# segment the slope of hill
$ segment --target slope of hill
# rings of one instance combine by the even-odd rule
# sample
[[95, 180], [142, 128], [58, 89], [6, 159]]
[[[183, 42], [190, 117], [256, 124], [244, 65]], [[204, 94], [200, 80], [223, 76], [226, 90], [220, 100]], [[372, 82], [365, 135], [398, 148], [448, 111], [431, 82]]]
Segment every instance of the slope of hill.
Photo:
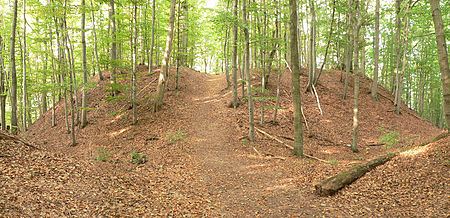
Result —
[[[305, 152], [328, 161], [324, 163], [311, 159], [300, 159], [292, 155], [291, 151], [257, 132], [255, 143], [246, 141], [248, 108], [245, 102], [236, 110], [226, 107], [232, 95], [227, 89], [224, 75], [207, 75], [187, 69], [181, 69], [180, 91], [173, 90], [174, 79], [170, 78], [165, 104], [161, 112], [151, 113], [151, 94], [155, 91], [157, 74], [147, 76], [145, 67], [140, 66], [138, 85], [139, 123], [131, 126], [132, 111], [126, 98], [120, 98], [113, 101], [106, 100], [109, 95], [105, 90], [106, 81], [100, 81], [98, 86], [89, 91], [89, 108], [96, 108], [88, 111], [89, 126], [76, 131], [78, 146], [70, 147], [70, 135], [65, 132], [63, 103], [57, 105], [57, 127], [51, 127], [51, 110], [35, 123], [23, 136], [44, 150], [29, 151], [26, 147], [15, 147], [13, 151], [8, 145], [0, 152], [8, 154], [9, 158], [0, 158], [2, 177], [1, 199], [8, 199], [0, 203], [0, 215], [28, 215], [32, 216], [77, 215], [92, 216], [96, 215], [199, 216], [321, 216], [325, 215], [336, 216], [394, 214], [411, 215], [448, 215], [445, 209], [449, 204], [436, 204], [428, 193], [414, 193], [401, 198], [404, 206], [407, 196], [425, 204], [414, 204], [406, 210], [392, 210], [392, 204], [386, 206], [383, 201], [392, 203], [395, 199], [387, 185], [391, 179], [392, 174], [383, 174], [376, 170], [333, 197], [322, 198], [313, 194], [313, 183], [384, 153], [403, 149], [410, 144], [419, 144], [442, 132], [404, 107], [402, 115], [395, 115], [390, 101], [392, 97], [380, 87], [380, 102], [372, 101], [367, 92], [370, 83], [370, 79], [362, 79], [360, 146], [360, 153], [355, 154], [345, 145], [351, 143], [352, 105], [351, 84], [348, 99], [342, 101], [341, 92], [343, 84], [339, 82], [339, 72], [323, 74], [317, 88], [323, 113], [319, 114], [315, 97], [310, 94], [302, 94], [303, 106], [309, 129], [304, 124], [305, 138]], [[290, 74], [286, 72], [282, 75], [281, 106], [286, 109], [279, 111], [278, 122], [270, 123], [258, 127], [289, 144], [292, 136], [292, 113], [290, 91]], [[442, 173], [449, 169], [445, 161], [443, 167], [431, 164], [417, 166], [418, 172], [426, 172], [434, 168], [429, 187], [437, 188], [438, 199], [445, 199], [448, 176]], [[395, 131], [399, 133], [395, 138], [398, 142], [388, 146], [366, 146], [378, 142], [382, 133], [378, 127], [383, 127], [387, 133]], [[131, 153], [146, 155], [147, 162], [140, 164], [132, 163]], [[422, 184], [405, 182], [419, 187], [404, 186], [404, 192], [418, 190]], [[271, 77], [268, 88], [274, 96], [276, 78]], [[402, 166], [392, 165], [393, 172], [409, 165], [404, 160]], [[125, 73], [119, 83], [128, 84], [129, 79]], [[411, 178], [416, 175], [405, 176], [393, 175], [392, 179]], [[266, 110], [266, 121], [271, 120], [272, 110]], [[308, 78], [301, 76], [303, 87]], [[448, 144], [443, 143], [442, 150], [448, 150]], [[258, 75], [254, 73], [254, 83], [258, 82]], [[258, 108], [255, 118], [259, 119], [260, 113]], [[444, 181], [440, 186], [435, 182], [439, 180]], [[125, 90], [120, 94], [128, 95]], [[261, 103], [256, 102], [257, 109]]]
[[341, 194], [329, 199], [328, 204], [338, 207], [336, 201], [352, 199], [347, 202], [351, 207], [351, 212], [360, 216], [366, 216], [372, 214], [383, 214], [383, 216], [393, 216], [408, 217], [412, 215], [422, 216], [443, 217], [449, 217], [450, 197], [450, 135], [437, 141], [424, 146], [420, 146], [404, 152], [386, 164], [381, 166], [375, 170], [370, 172], [353, 184], [343, 189]]

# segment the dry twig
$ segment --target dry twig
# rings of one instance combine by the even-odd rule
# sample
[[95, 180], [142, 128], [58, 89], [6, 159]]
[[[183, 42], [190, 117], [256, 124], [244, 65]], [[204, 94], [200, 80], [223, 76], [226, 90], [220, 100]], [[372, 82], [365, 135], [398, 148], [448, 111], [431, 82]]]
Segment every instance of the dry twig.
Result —
[[[255, 127], [256, 130], [261, 133], [278, 142], [288, 148], [292, 150], [294, 149], [294, 148], [286, 143], [275, 137], [258, 128]], [[317, 160], [323, 162], [327, 163], [331, 163], [332, 162], [328, 161], [312, 156], [313, 155], [304, 154], [304, 156], [309, 158]]]

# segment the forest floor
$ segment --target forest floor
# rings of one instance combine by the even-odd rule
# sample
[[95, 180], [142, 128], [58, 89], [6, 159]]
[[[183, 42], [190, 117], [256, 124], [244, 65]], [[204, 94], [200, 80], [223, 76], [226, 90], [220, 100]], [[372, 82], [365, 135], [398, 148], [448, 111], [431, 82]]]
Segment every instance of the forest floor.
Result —
[[[322, 75], [318, 90], [323, 116], [319, 112], [315, 96], [309, 93], [301, 95], [308, 128], [304, 122], [305, 153], [327, 161], [327, 163], [308, 158], [297, 158], [288, 148], [258, 132], [254, 142], [246, 141], [248, 108], [245, 101], [236, 109], [227, 107], [231, 97], [224, 75], [208, 75], [188, 69], [181, 69], [180, 90], [174, 90], [174, 78], [170, 79], [165, 104], [160, 112], [151, 113], [151, 95], [155, 90], [159, 69], [154, 67], [156, 74], [146, 75], [146, 67], [141, 66], [139, 76], [138, 125], [131, 125], [132, 113], [129, 102], [124, 98], [110, 99], [104, 87], [107, 82], [94, 80], [99, 85], [88, 92], [89, 108], [96, 108], [88, 111], [89, 125], [77, 131], [78, 146], [70, 147], [70, 135], [65, 132], [63, 103], [56, 105], [57, 127], [51, 127], [51, 110], [20, 136], [42, 149], [34, 149], [19, 142], [0, 138], [0, 216], [171, 216], [277, 216], [427, 216], [450, 217], [449, 172], [450, 136], [403, 153], [386, 164], [377, 168], [332, 197], [319, 197], [314, 192], [313, 184], [385, 153], [403, 150], [429, 141], [442, 132], [404, 106], [400, 115], [393, 114], [392, 95], [380, 87], [380, 102], [373, 101], [368, 93], [370, 79], [362, 78], [361, 85], [360, 153], [352, 153], [347, 146], [351, 141], [352, 109], [352, 94], [344, 101], [341, 96], [342, 85], [337, 71], [329, 71]], [[267, 122], [258, 128], [292, 145], [292, 113], [289, 72], [281, 76], [281, 101], [277, 122]], [[132, 163], [132, 152], [146, 155], [147, 162], [140, 164]], [[388, 134], [394, 143], [371, 147]], [[272, 96], [276, 91], [276, 77], [272, 76], [268, 88]], [[260, 119], [261, 102], [255, 102], [255, 121]], [[271, 121], [273, 110], [266, 109], [265, 121]], [[123, 74], [122, 84], [129, 84], [129, 75]], [[256, 85], [259, 80], [256, 72], [253, 79]], [[308, 80], [302, 76], [302, 86]], [[348, 92], [353, 93], [351, 84]], [[122, 96], [128, 95], [124, 89]], [[274, 105], [270, 100], [266, 105]]]

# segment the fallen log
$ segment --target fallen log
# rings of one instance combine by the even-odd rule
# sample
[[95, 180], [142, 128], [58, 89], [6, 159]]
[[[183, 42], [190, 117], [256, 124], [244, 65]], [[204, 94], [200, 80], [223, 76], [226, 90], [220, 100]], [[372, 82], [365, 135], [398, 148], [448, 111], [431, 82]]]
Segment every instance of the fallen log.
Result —
[[366, 173], [380, 165], [384, 164], [390, 160], [398, 154], [398, 152], [394, 153], [389, 153], [383, 156], [374, 159], [370, 161], [365, 164], [351, 168], [349, 171], [333, 176], [327, 179], [323, 180], [319, 183], [315, 185], [316, 194], [323, 196], [330, 196], [335, 194], [341, 189], [347, 185], [351, 184]]

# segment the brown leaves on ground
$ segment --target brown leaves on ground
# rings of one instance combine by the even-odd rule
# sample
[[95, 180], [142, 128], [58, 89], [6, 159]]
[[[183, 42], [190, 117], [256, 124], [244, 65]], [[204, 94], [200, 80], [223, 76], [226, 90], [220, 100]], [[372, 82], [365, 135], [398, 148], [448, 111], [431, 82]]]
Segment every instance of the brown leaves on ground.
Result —
[[[226, 107], [231, 97], [223, 75], [207, 75], [187, 69], [181, 69], [180, 91], [174, 91], [174, 77], [169, 79], [165, 102], [160, 112], [151, 113], [153, 100], [159, 68], [154, 69], [155, 74], [148, 76], [146, 67], [140, 65], [138, 77], [138, 124], [133, 126], [128, 92], [125, 88], [115, 100], [108, 99], [109, 93], [105, 92], [106, 81], [93, 80], [99, 85], [89, 91], [88, 127], [76, 130], [78, 145], [70, 148], [70, 135], [64, 131], [64, 109], [62, 103], [56, 106], [57, 126], [51, 127], [51, 110], [22, 135], [42, 150], [36, 150], [17, 141], [1, 139], [0, 155], [0, 216], [244, 216], [448, 216], [448, 137], [425, 147], [423, 151], [410, 155], [402, 155], [373, 171], [332, 197], [322, 198], [314, 194], [313, 185], [319, 181], [382, 154], [403, 149], [410, 144], [420, 144], [441, 132], [403, 106], [401, 115], [394, 115], [389, 92], [380, 88], [380, 102], [374, 102], [366, 92], [370, 86], [370, 79], [362, 78], [361, 85], [360, 153], [354, 155], [346, 145], [351, 143], [352, 104], [351, 85], [348, 100], [342, 100], [341, 92], [343, 84], [339, 82], [339, 73], [324, 73], [317, 88], [324, 116], [319, 114], [315, 97], [309, 93], [302, 93], [303, 106], [310, 130], [304, 126], [305, 153], [330, 161], [330, 165], [310, 159], [300, 159], [292, 155], [291, 151], [257, 132], [255, 143], [243, 139], [247, 132], [247, 104], [244, 99], [237, 110]], [[281, 102], [277, 123], [267, 123], [261, 128], [289, 144], [292, 137], [292, 112], [290, 90], [290, 74], [286, 71], [282, 77]], [[400, 134], [399, 143], [391, 146], [366, 146], [377, 143], [383, 133], [378, 127], [383, 127], [386, 132], [396, 131]], [[140, 164], [132, 163], [131, 153], [146, 155], [147, 162]], [[271, 75], [268, 88], [272, 97], [276, 91], [276, 76]], [[118, 80], [121, 85], [130, 84], [129, 74], [123, 70]], [[260, 102], [255, 101], [255, 122], [260, 119]], [[273, 110], [267, 108], [265, 120], [270, 122]], [[274, 101], [267, 100], [265, 105], [274, 105]], [[302, 76], [302, 87], [308, 80]], [[254, 84], [259, 82], [255, 73]]]

